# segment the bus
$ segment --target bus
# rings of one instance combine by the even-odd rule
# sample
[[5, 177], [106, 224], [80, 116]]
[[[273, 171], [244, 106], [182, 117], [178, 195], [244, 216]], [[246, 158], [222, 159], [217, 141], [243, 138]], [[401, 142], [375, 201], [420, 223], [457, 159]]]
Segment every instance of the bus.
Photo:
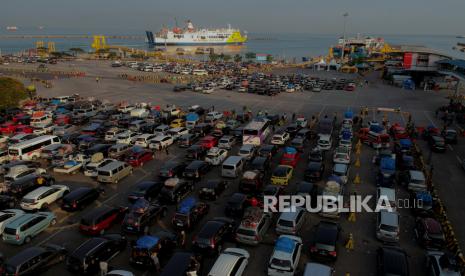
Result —
[[21, 142], [17, 144], [11, 145], [8, 149], [8, 153], [11, 160], [35, 160], [40, 157], [41, 151], [44, 147], [52, 144], [56, 144], [60, 143], [59, 137], [52, 135], [45, 135]]
[[251, 144], [256, 146], [260, 146], [265, 140], [271, 132], [271, 123], [269, 120], [265, 119], [254, 119], [248, 124], [244, 127], [243, 132], [243, 144]]

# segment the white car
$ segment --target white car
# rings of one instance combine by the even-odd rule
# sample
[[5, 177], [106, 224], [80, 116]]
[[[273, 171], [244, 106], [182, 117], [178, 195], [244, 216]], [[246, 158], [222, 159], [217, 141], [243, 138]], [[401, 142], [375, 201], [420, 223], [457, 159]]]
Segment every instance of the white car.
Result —
[[172, 137], [168, 135], [160, 135], [154, 138], [155, 139], [150, 140], [149, 144], [149, 148], [151, 149], [160, 150], [165, 148], [173, 144], [174, 140], [173, 137]]
[[0, 135], [0, 144], [3, 144], [8, 142], [9, 137], [4, 135]]
[[346, 164], [350, 164], [350, 155], [347, 153], [335, 153], [333, 156], [333, 162], [336, 163]]
[[129, 131], [127, 131], [123, 133], [118, 135], [116, 138], [116, 143], [119, 144], [133, 144], [134, 141], [139, 134]]
[[84, 175], [90, 177], [97, 177], [98, 175], [98, 174], [97, 170], [102, 167], [112, 162], [116, 161], [118, 160], [110, 158], [106, 158], [96, 162], [90, 162], [85, 165], [84, 170]]
[[51, 123], [47, 123], [49, 124], [39, 124], [34, 127], [33, 134], [38, 135], [44, 135], [53, 131], [54, 125]]
[[268, 272], [267, 270], [269, 276], [291, 276], [295, 275], [299, 262], [301, 254], [302, 248], [302, 239], [299, 237], [291, 235], [281, 235], [277, 240], [272, 254], [270, 260], [268, 264]]
[[213, 147], [209, 149], [205, 158], [205, 161], [210, 164], [214, 166], [216, 166], [220, 164], [226, 159], [228, 155], [228, 151], [224, 149], [221, 149], [217, 147]]
[[15, 209], [7, 209], [0, 211], [0, 235], [4, 233], [3, 232], [6, 224], [7, 225], [10, 222], [14, 220], [20, 216], [24, 214], [24, 212], [23, 210]]
[[214, 88], [212, 87], [204, 87], [202, 91], [202, 93], [207, 94], [211, 94], [214, 90]]
[[123, 129], [113, 128], [109, 130], [105, 133], [104, 141], [115, 141], [117, 138], [117, 136], [126, 132], [127, 131]]
[[207, 114], [205, 119], [208, 120], [215, 121], [221, 119], [223, 116], [223, 114], [217, 111], [212, 111]]
[[161, 125], [157, 127], [156, 127], [154, 131], [154, 134], [158, 136], [160, 135], [164, 135], [170, 130], [170, 126], [166, 125]]
[[46, 170], [45, 170], [41, 168], [32, 168], [28, 167], [25, 165], [18, 165], [18, 166], [11, 167], [8, 173], [4, 176], [4, 180], [6, 183], [10, 183], [21, 179], [28, 176], [33, 175], [33, 174], [38, 175], [46, 173]]
[[218, 147], [223, 149], [227, 149], [229, 150], [233, 147], [236, 142], [236, 138], [234, 136], [226, 135], [222, 137], [221, 137], [218, 142]]
[[339, 141], [339, 147], [345, 147], [349, 149], [349, 152], [352, 148], [352, 141], [350, 140], [342, 139], [340, 140]]
[[308, 122], [306, 118], [304, 117], [298, 117], [295, 122], [298, 125], [303, 128], [306, 128], [308, 126]]
[[155, 134], [141, 134], [135, 138], [135, 145], [146, 148], [149, 146], [150, 139], [151, 140], [157, 137], [156, 136]]
[[27, 210], [36, 210], [47, 209], [49, 205], [61, 198], [69, 192], [69, 187], [62, 185], [53, 185], [47, 186], [40, 187], [36, 189], [25, 195], [21, 201], [20, 205], [22, 209]]
[[213, 266], [208, 274], [210, 276], [221, 276], [226, 275], [237, 276], [241, 276], [244, 272], [247, 266], [250, 255], [246, 250], [238, 248], [227, 248], [219, 255]]
[[282, 132], [280, 133], [274, 134], [271, 140], [271, 144], [276, 145], [285, 145], [287, 141], [288, 142], [290, 138], [290, 134], [286, 132]]
[[255, 155], [257, 150], [255, 146], [250, 144], [245, 144], [239, 149], [238, 156], [244, 157], [242, 158], [245, 160], [251, 160]]
[[317, 145], [318, 149], [322, 150], [323, 151], [330, 150], [332, 146], [332, 140], [331, 135], [325, 134], [320, 134], [319, 137], [319, 141], [318, 139]]

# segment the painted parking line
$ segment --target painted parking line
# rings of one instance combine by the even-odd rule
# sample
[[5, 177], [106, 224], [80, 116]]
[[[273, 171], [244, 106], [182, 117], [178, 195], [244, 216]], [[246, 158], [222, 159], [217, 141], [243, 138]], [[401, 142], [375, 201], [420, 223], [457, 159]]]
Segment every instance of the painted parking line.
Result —
[[452, 151], [454, 151], [454, 148], [451, 146], [453, 145], [447, 144], [448, 148]]
[[62, 229], [50, 235], [46, 238], [37, 244], [37, 246], [43, 245], [44, 244], [56, 236], [60, 233], [64, 231], [66, 229]]
[[431, 125], [435, 125], [435, 124], [431, 118], [428, 114], [427, 111], [424, 110], [423, 112], [426, 118], [430, 123]]

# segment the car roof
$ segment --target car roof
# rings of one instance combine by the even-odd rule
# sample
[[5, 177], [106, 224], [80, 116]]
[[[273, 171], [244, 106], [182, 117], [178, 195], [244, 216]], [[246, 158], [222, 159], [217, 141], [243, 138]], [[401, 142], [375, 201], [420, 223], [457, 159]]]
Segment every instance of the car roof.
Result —
[[197, 236], [203, 238], [209, 238], [216, 234], [218, 231], [224, 224], [223, 222], [215, 220], [211, 220], [206, 222], [200, 231]]
[[185, 271], [186, 269], [189, 265], [192, 257], [193, 257], [193, 253], [183, 252], [176, 252], [170, 259], [163, 269], [162, 274], [161, 272], [160, 276], [178, 276], [185, 275]]
[[95, 237], [97, 238], [92, 238], [87, 240], [83, 243], [75, 250], [70, 254], [70, 256], [81, 259], [88, 255], [91, 252], [96, 248], [107, 242], [107, 239], [99, 237]]
[[395, 212], [389, 212], [385, 210], [381, 210], [379, 214], [380, 214], [381, 219], [380, 223], [391, 226], [399, 226], [399, 214]]
[[100, 217], [106, 213], [114, 208], [106, 206], [101, 206], [94, 209], [88, 213], [82, 216], [82, 219], [85, 220], [92, 222], [94, 220]]
[[[393, 247], [382, 247], [383, 255], [383, 259], [384, 267], [386, 268], [386, 272], [390, 272], [387, 274], [396, 275], [407, 275], [405, 273], [407, 269], [408, 265], [405, 252], [402, 249]], [[404, 269], [400, 268], [403, 267]]]
[[278, 221], [281, 220], [291, 221], [295, 220], [295, 219], [299, 213], [300, 213], [304, 210], [301, 208], [296, 208], [296, 210], [295, 212], [291, 211], [287, 212], [282, 212], [279, 217], [278, 220]]
[[25, 195], [23, 198], [28, 199], [34, 199], [38, 197], [44, 193], [56, 187], [48, 186], [43, 186], [39, 187]]
[[317, 231], [315, 236], [315, 240], [320, 243], [331, 244], [335, 244], [337, 238], [337, 234], [339, 230], [337, 224], [332, 222], [322, 221], [318, 224]]
[[35, 213], [34, 214], [30, 213], [24, 213], [15, 218], [15, 219], [7, 224], [6, 227], [11, 228], [16, 228], [22, 225], [26, 222], [27, 222], [36, 217], [40, 215]]
[[23, 264], [28, 260], [46, 251], [44, 248], [40, 247], [30, 247], [23, 250], [17, 254], [7, 260], [6, 264], [11, 266], [16, 267]]

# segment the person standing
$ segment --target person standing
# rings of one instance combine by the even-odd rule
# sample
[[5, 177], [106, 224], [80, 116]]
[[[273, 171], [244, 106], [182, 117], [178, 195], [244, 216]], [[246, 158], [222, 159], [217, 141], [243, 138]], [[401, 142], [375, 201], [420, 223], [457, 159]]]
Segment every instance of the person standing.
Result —
[[103, 276], [107, 274], [108, 272], [108, 263], [104, 261], [100, 261], [99, 265], [100, 269], [100, 272], [101, 276]]
[[160, 264], [159, 259], [156, 252], [154, 252], [151, 254], [151, 258], [154, 264], [156, 271], [160, 271]]
[[169, 154], [168, 146], [165, 146], [165, 151], [166, 155], [170, 155]]

